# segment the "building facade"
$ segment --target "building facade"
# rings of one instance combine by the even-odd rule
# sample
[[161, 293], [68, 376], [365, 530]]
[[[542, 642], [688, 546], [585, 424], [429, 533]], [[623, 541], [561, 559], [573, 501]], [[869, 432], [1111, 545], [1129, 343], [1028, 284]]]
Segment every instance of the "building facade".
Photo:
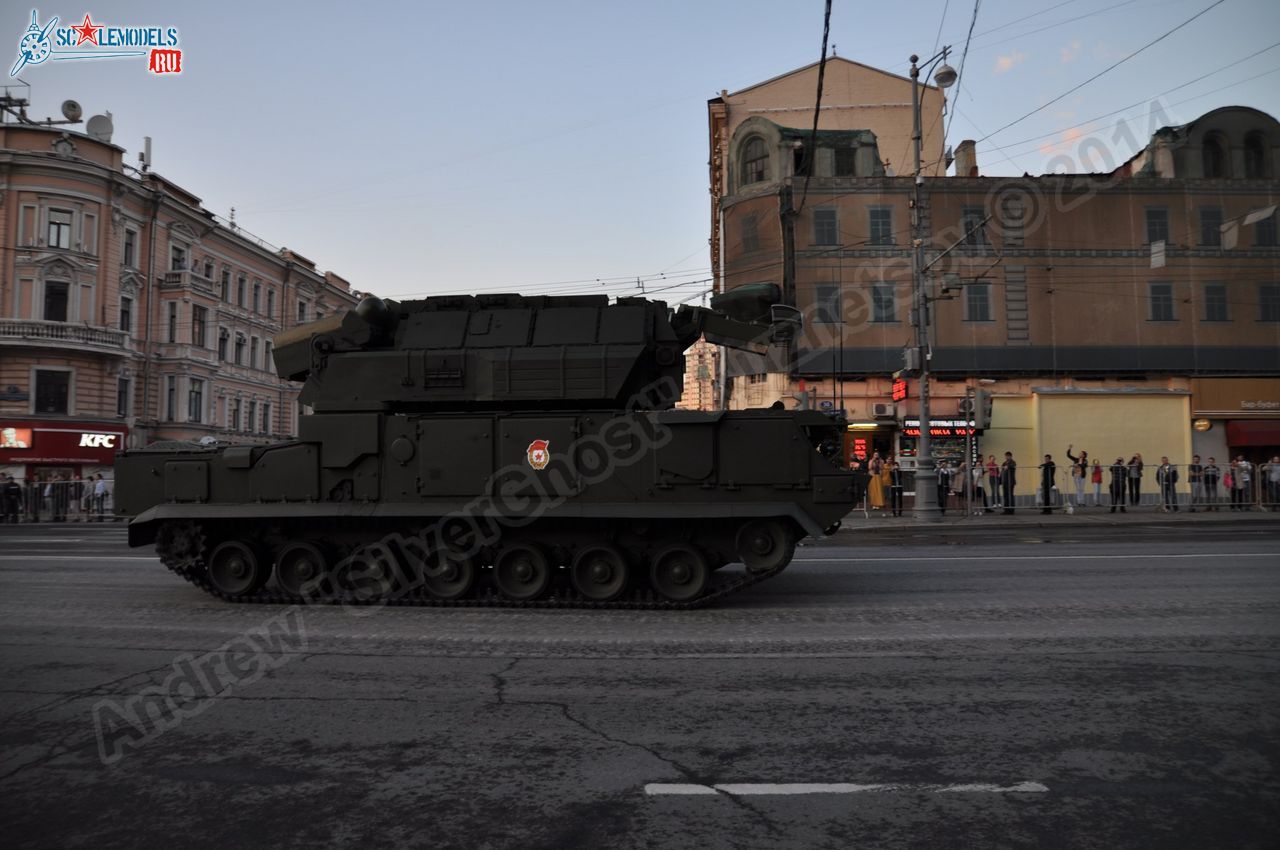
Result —
[[274, 376], [271, 338], [282, 330], [349, 307], [357, 298], [346, 280], [317, 270], [312, 262], [294, 251], [276, 248], [204, 210], [198, 197], [154, 173], [125, 168], [122, 148], [85, 135], [20, 123], [0, 124], [0, 234], [5, 248], [0, 266], [0, 470], [25, 478], [65, 473], [76, 479], [110, 469], [115, 451], [163, 440], [197, 440], [206, 436], [229, 442], [265, 442], [296, 434], [298, 387]]
[[[1280, 252], [1277, 246], [1275, 206], [1280, 199], [1280, 126], [1272, 116], [1239, 106], [1216, 110], [1185, 126], [1163, 129], [1129, 161], [1110, 173], [1004, 177], [982, 176], [971, 141], [957, 146], [955, 177], [924, 173], [919, 210], [914, 207], [914, 178], [889, 175], [880, 139], [902, 134], [882, 112], [846, 110], [838, 126], [824, 110], [815, 141], [809, 130], [813, 89], [795, 99], [789, 124], [780, 104], [735, 115], [739, 98], [727, 94], [708, 103], [712, 150], [713, 258], [720, 292], [751, 283], [776, 283], [806, 318], [798, 341], [763, 358], [726, 354], [728, 407], [807, 404], [845, 412], [851, 421], [849, 453], [878, 450], [912, 464], [919, 423], [919, 380], [903, 353], [915, 346], [917, 316], [912, 270], [912, 241], [918, 225], [924, 248], [933, 452], [957, 462], [968, 449], [1036, 462], [1047, 452], [1063, 463], [1068, 444], [1097, 458], [1165, 455], [1184, 464], [1196, 452], [1223, 459], [1229, 451], [1260, 459], [1280, 451]], [[967, 450], [970, 400], [980, 392], [993, 400], [990, 423]], [[799, 147], [817, 141], [811, 174], [797, 173]], [[860, 76], [877, 82], [887, 75], [861, 68]]]

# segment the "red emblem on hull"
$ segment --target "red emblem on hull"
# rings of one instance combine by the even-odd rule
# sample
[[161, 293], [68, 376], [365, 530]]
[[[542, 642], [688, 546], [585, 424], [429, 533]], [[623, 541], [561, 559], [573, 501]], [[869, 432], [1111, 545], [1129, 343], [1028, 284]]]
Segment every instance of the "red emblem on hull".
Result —
[[549, 441], [539, 439], [531, 442], [527, 449], [527, 457], [529, 465], [536, 470], [540, 470], [545, 468], [549, 461]]

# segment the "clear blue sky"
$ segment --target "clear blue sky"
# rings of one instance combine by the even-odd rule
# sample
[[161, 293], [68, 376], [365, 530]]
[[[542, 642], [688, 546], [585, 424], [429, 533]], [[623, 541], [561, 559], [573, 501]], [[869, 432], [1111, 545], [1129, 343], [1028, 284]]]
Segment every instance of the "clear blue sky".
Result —
[[[216, 3], [118, 2], [87, 9], [95, 22], [113, 26], [176, 26], [185, 58], [182, 76], [153, 77], [140, 60], [48, 61], [19, 74], [30, 85], [34, 116], [58, 115], [60, 101], [75, 97], [89, 116], [109, 109], [130, 162], [149, 134], [155, 170], [201, 197], [208, 208], [225, 217], [234, 205], [240, 225], [277, 245], [292, 247], [365, 290], [391, 296], [466, 291], [638, 291], [633, 278], [648, 277], [647, 289], [683, 284], [663, 295], [697, 295], [709, 271], [706, 100], [818, 60], [822, 33], [822, 0], [613, 0], [380, 3], [246, 3], [225, 0]], [[1120, 162], [1159, 124], [1186, 122], [1217, 106], [1241, 103], [1280, 117], [1280, 14], [1277, 0], [1228, 0], [1142, 54], [1025, 120], [995, 132], [1193, 16], [1214, 0], [985, 0], [973, 31], [947, 143], [977, 138], [984, 173], [1042, 173], [1060, 153], [1072, 158], [1071, 170], [1090, 170], [1077, 156], [1084, 138], [1100, 140]], [[973, 12], [972, 1], [929, 0], [897, 5], [835, 0], [830, 34], [840, 56], [904, 74], [908, 55], [951, 44], [957, 69]], [[29, 22], [30, 6], [9, 4], [0, 21], [12, 53]], [[60, 26], [81, 23], [85, 6], [40, 5], [41, 22], [57, 14]]]

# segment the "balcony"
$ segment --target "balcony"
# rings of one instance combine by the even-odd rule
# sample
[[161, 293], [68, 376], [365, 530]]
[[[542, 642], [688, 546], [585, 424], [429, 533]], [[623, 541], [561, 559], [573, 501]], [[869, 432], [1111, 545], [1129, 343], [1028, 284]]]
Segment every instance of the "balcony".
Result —
[[161, 290], [193, 290], [209, 295], [215, 294], [215, 286], [213, 281], [194, 270], [165, 271], [161, 278], [160, 286]]
[[123, 356], [128, 350], [128, 335], [125, 331], [50, 321], [0, 319], [0, 346], [15, 346], [78, 350]]

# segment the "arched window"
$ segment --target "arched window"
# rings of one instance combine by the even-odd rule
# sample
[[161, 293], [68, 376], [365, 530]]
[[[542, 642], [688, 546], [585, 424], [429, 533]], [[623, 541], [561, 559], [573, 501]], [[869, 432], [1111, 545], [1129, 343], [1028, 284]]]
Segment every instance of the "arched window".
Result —
[[1206, 137], [1202, 143], [1203, 173], [1204, 178], [1222, 178], [1227, 176], [1226, 156], [1223, 145], [1217, 137]]
[[754, 136], [742, 148], [742, 177], [741, 184], [744, 186], [763, 181], [767, 179], [767, 173], [769, 157], [768, 150], [763, 139]]
[[1267, 156], [1265, 140], [1260, 133], [1251, 133], [1244, 139], [1244, 155], [1245, 177], [1250, 178], [1263, 178], [1267, 176]]

